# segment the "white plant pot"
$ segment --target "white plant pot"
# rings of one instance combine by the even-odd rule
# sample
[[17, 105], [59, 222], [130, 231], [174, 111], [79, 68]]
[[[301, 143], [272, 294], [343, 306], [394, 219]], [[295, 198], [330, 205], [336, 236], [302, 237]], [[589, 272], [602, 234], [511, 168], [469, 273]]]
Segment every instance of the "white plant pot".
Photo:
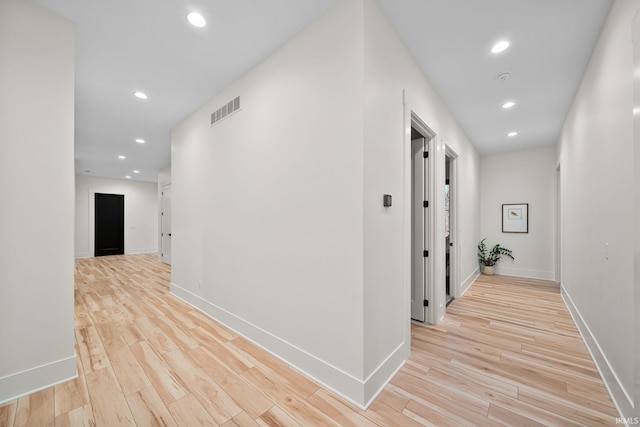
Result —
[[494, 273], [494, 266], [483, 266], [483, 274], [488, 275], [493, 275]]

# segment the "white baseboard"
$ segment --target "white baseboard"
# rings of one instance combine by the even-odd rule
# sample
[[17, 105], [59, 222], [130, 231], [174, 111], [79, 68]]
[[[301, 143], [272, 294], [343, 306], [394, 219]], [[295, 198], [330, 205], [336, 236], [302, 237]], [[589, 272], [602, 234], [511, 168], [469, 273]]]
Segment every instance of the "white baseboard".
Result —
[[[395, 375], [404, 365], [410, 354], [410, 343], [403, 342], [384, 360], [364, 382], [364, 405], [357, 404], [361, 409], [366, 410], [373, 402]], [[408, 344], [409, 348], [406, 348]]]
[[561, 295], [588, 349], [604, 383], [619, 413], [622, 418], [630, 418], [634, 416], [633, 403], [631, 396], [623, 386], [597, 341], [564, 287], [561, 284]]
[[360, 408], [365, 410], [368, 406], [387, 383], [403, 365], [409, 352], [405, 348], [409, 343], [403, 343], [394, 350], [381, 365], [377, 367], [369, 377], [363, 380], [323, 360], [253, 324], [175, 284], [171, 282], [171, 293], [178, 298], [198, 309], [204, 313], [265, 350], [331, 391]]
[[70, 380], [77, 378], [76, 355], [68, 358], [53, 362], [24, 371], [0, 378], [0, 405], [17, 399], [24, 396]]
[[525, 278], [555, 281], [555, 271], [549, 271], [529, 269], [518, 268], [514, 268], [498, 265], [496, 267], [496, 274], [503, 275], [520, 277]]
[[[157, 252], [157, 248], [149, 248], [147, 249], [129, 249], [125, 251], [125, 254], [129, 255], [146, 254], [156, 254]], [[75, 254], [75, 259], [81, 259], [94, 258], [92, 257], [94, 256], [87, 252], [83, 252]]]
[[480, 276], [480, 271], [478, 266], [459, 286], [457, 290], [457, 295], [454, 295], [454, 298], [459, 298], [463, 296], [467, 291], [476, 279]]
[[157, 248], [143, 248], [141, 249], [129, 249], [124, 252], [127, 254], [152, 254], [157, 253]]

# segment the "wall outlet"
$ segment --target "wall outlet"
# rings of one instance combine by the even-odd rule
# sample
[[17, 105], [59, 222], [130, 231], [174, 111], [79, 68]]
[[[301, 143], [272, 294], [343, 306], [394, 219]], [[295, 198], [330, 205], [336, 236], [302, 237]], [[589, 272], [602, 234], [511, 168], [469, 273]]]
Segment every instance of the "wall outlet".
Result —
[[197, 281], [197, 286], [198, 290], [200, 290], [201, 292], [202, 288], [202, 281], [198, 280], [200, 281]]

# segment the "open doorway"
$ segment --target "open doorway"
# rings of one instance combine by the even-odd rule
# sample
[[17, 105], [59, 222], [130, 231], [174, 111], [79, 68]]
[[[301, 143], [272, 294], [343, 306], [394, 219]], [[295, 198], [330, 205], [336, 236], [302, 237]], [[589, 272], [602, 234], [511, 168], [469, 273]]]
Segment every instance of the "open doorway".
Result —
[[124, 195], [112, 194], [95, 193], [95, 219], [94, 256], [121, 255], [125, 253], [124, 236]]
[[430, 313], [431, 308], [429, 303], [433, 290], [431, 285], [433, 281], [431, 268], [430, 245], [432, 229], [432, 219], [430, 213], [430, 198], [431, 192], [429, 147], [436, 134], [416, 118], [412, 118], [411, 129], [410, 193], [411, 207], [411, 319], [421, 322], [427, 322], [431, 318]]
[[458, 296], [457, 282], [458, 284], [457, 263], [458, 259], [456, 242], [457, 226], [456, 213], [457, 203], [456, 199], [457, 195], [456, 162], [457, 154], [447, 146], [445, 157], [445, 177], [444, 200], [445, 246], [445, 297], [446, 305], [449, 305]]
[[171, 235], [172, 237], [171, 228], [171, 184], [167, 184], [162, 187], [161, 198], [161, 209], [160, 226], [161, 230], [160, 237], [160, 260], [170, 265], [171, 263]]

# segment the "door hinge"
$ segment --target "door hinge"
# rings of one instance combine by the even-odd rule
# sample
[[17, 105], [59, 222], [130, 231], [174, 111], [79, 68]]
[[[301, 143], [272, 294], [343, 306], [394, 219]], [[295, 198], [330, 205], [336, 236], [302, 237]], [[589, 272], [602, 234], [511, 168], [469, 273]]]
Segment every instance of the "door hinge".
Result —
[[427, 300], [423, 300], [423, 305], [424, 307], [428, 307], [429, 305], [429, 301]]
[[424, 208], [428, 208], [429, 206], [429, 202], [427, 201], [423, 201], [423, 206]]
[[424, 250], [423, 253], [423, 257], [427, 257], [429, 256], [429, 252], [428, 250]]
[[428, 158], [429, 156], [429, 155], [428, 151], [424, 151], [423, 154], [423, 158]]

